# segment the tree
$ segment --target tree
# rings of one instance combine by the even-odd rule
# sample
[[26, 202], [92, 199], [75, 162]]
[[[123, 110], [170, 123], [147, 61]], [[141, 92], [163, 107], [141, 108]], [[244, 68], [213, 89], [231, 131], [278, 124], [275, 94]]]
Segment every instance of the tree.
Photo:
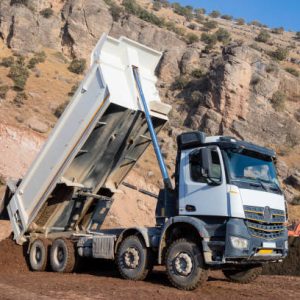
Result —
[[256, 41], [260, 42], [267, 43], [271, 36], [268, 31], [264, 30], [261, 30], [257, 37], [256, 36]]
[[204, 30], [205, 30], [209, 31], [218, 27], [218, 23], [215, 21], [208, 21], [204, 23], [203, 26]]
[[238, 25], [244, 25], [245, 24], [245, 20], [243, 18], [240, 18], [236, 19], [237, 26]]
[[210, 14], [211, 17], [216, 18], [220, 17], [221, 13], [218, 11], [217, 10], [213, 10]]
[[223, 15], [222, 14], [221, 18], [227, 20], [231, 20], [234, 18], [230, 15], [225, 15], [227, 14]]
[[275, 50], [275, 51], [271, 53], [271, 56], [276, 60], [282, 61], [286, 59], [288, 55], [289, 52], [287, 48], [282, 48], [280, 47]]
[[207, 11], [203, 8], [198, 8], [194, 9], [195, 14], [198, 15], [204, 15], [206, 12]]
[[201, 41], [202, 41], [208, 45], [213, 46], [217, 43], [217, 39], [216, 35], [212, 34], [204, 33], [202, 33], [201, 37]]

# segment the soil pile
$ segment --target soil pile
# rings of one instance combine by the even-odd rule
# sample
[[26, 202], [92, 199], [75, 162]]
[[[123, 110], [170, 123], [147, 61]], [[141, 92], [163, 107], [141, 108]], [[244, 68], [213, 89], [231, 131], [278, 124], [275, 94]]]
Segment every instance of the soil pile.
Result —
[[269, 264], [264, 267], [264, 274], [271, 275], [287, 275], [300, 276], [300, 237], [289, 237], [289, 253], [286, 259], [281, 263], [277, 263]]
[[16, 244], [11, 238], [7, 238], [0, 242], [0, 273], [22, 273], [27, 272], [29, 271], [28, 266], [26, 262], [25, 255], [26, 248]]

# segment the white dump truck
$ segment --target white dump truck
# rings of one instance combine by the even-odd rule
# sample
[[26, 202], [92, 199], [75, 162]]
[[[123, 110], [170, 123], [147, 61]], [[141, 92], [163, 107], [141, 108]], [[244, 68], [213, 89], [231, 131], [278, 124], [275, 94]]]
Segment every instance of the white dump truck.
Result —
[[[88, 257], [115, 260], [122, 277], [133, 280], [143, 280], [155, 265], [165, 265], [170, 282], [177, 288], [191, 290], [206, 281], [208, 268], [222, 269], [226, 277], [236, 282], [248, 283], [260, 274], [262, 263], [282, 260], [287, 254], [288, 248], [286, 222], [287, 221], [285, 200], [277, 179], [275, 165], [275, 154], [272, 150], [226, 136], [207, 137], [201, 132], [187, 132], [177, 136], [178, 146], [175, 175], [175, 188], [171, 182], [157, 140], [157, 134], [168, 120], [167, 116], [171, 107], [161, 102], [156, 85], [155, 70], [161, 58], [161, 53], [123, 37], [116, 39], [104, 35], [99, 41], [91, 56], [91, 66], [70, 103], [59, 120], [45, 144], [22, 180], [9, 182], [2, 203], [2, 216], [8, 215], [12, 226], [15, 240], [18, 244], [27, 244], [30, 266], [33, 271], [45, 271], [49, 265], [54, 272], [73, 272], [79, 257]], [[102, 225], [118, 188], [151, 142], [153, 144], [165, 186], [158, 198], [156, 227], [102, 229]]]

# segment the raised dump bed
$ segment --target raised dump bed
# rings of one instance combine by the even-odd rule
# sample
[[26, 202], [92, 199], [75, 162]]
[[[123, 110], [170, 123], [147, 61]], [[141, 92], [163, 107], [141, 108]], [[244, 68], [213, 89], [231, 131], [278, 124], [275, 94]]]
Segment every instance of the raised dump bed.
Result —
[[81, 83], [73, 98], [56, 125], [48, 139], [25, 176], [19, 184], [11, 182], [8, 186], [4, 200], [13, 227], [14, 237], [18, 244], [25, 242], [30, 234], [45, 234], [59, 232], [87, 232], [88, 229], [99, 230], [111, 204], [111, 197], [118, 187], [149, 145], [151, 140], [143, 110], [140, 104], [139, 97], [133, 75], [132, 66], [138, 66], [145, 96], [147, 100], [156, 133], [163, 127], [167, 120], [167, 115], [170, 109], [168, 105], [161, 103], [156, 86], [155, 69], [161, 57], [161, 53], [123, 37], [116, 39], [103, 35], [97, 44], [91, 56], [91, 65], [84, 79]]

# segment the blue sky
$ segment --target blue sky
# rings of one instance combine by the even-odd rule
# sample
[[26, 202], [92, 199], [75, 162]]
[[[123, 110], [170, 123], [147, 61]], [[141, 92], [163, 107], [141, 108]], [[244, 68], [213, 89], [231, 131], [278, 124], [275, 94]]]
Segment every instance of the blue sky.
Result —
[[170, 0], [170, 2], [178, 2], [182, 5], [190, 5], [196, 8], [204, 8], [209, 12], [212, 10], [218, 10], [223, 14], [229, 14], [236, 18], [241, 17], [247, 21], [257, 20], [264, 24], [265, 24], [272, 28], [282, 26], [287, 30], [300, 31], [300, 0], [176, 0], [178, 1]]

